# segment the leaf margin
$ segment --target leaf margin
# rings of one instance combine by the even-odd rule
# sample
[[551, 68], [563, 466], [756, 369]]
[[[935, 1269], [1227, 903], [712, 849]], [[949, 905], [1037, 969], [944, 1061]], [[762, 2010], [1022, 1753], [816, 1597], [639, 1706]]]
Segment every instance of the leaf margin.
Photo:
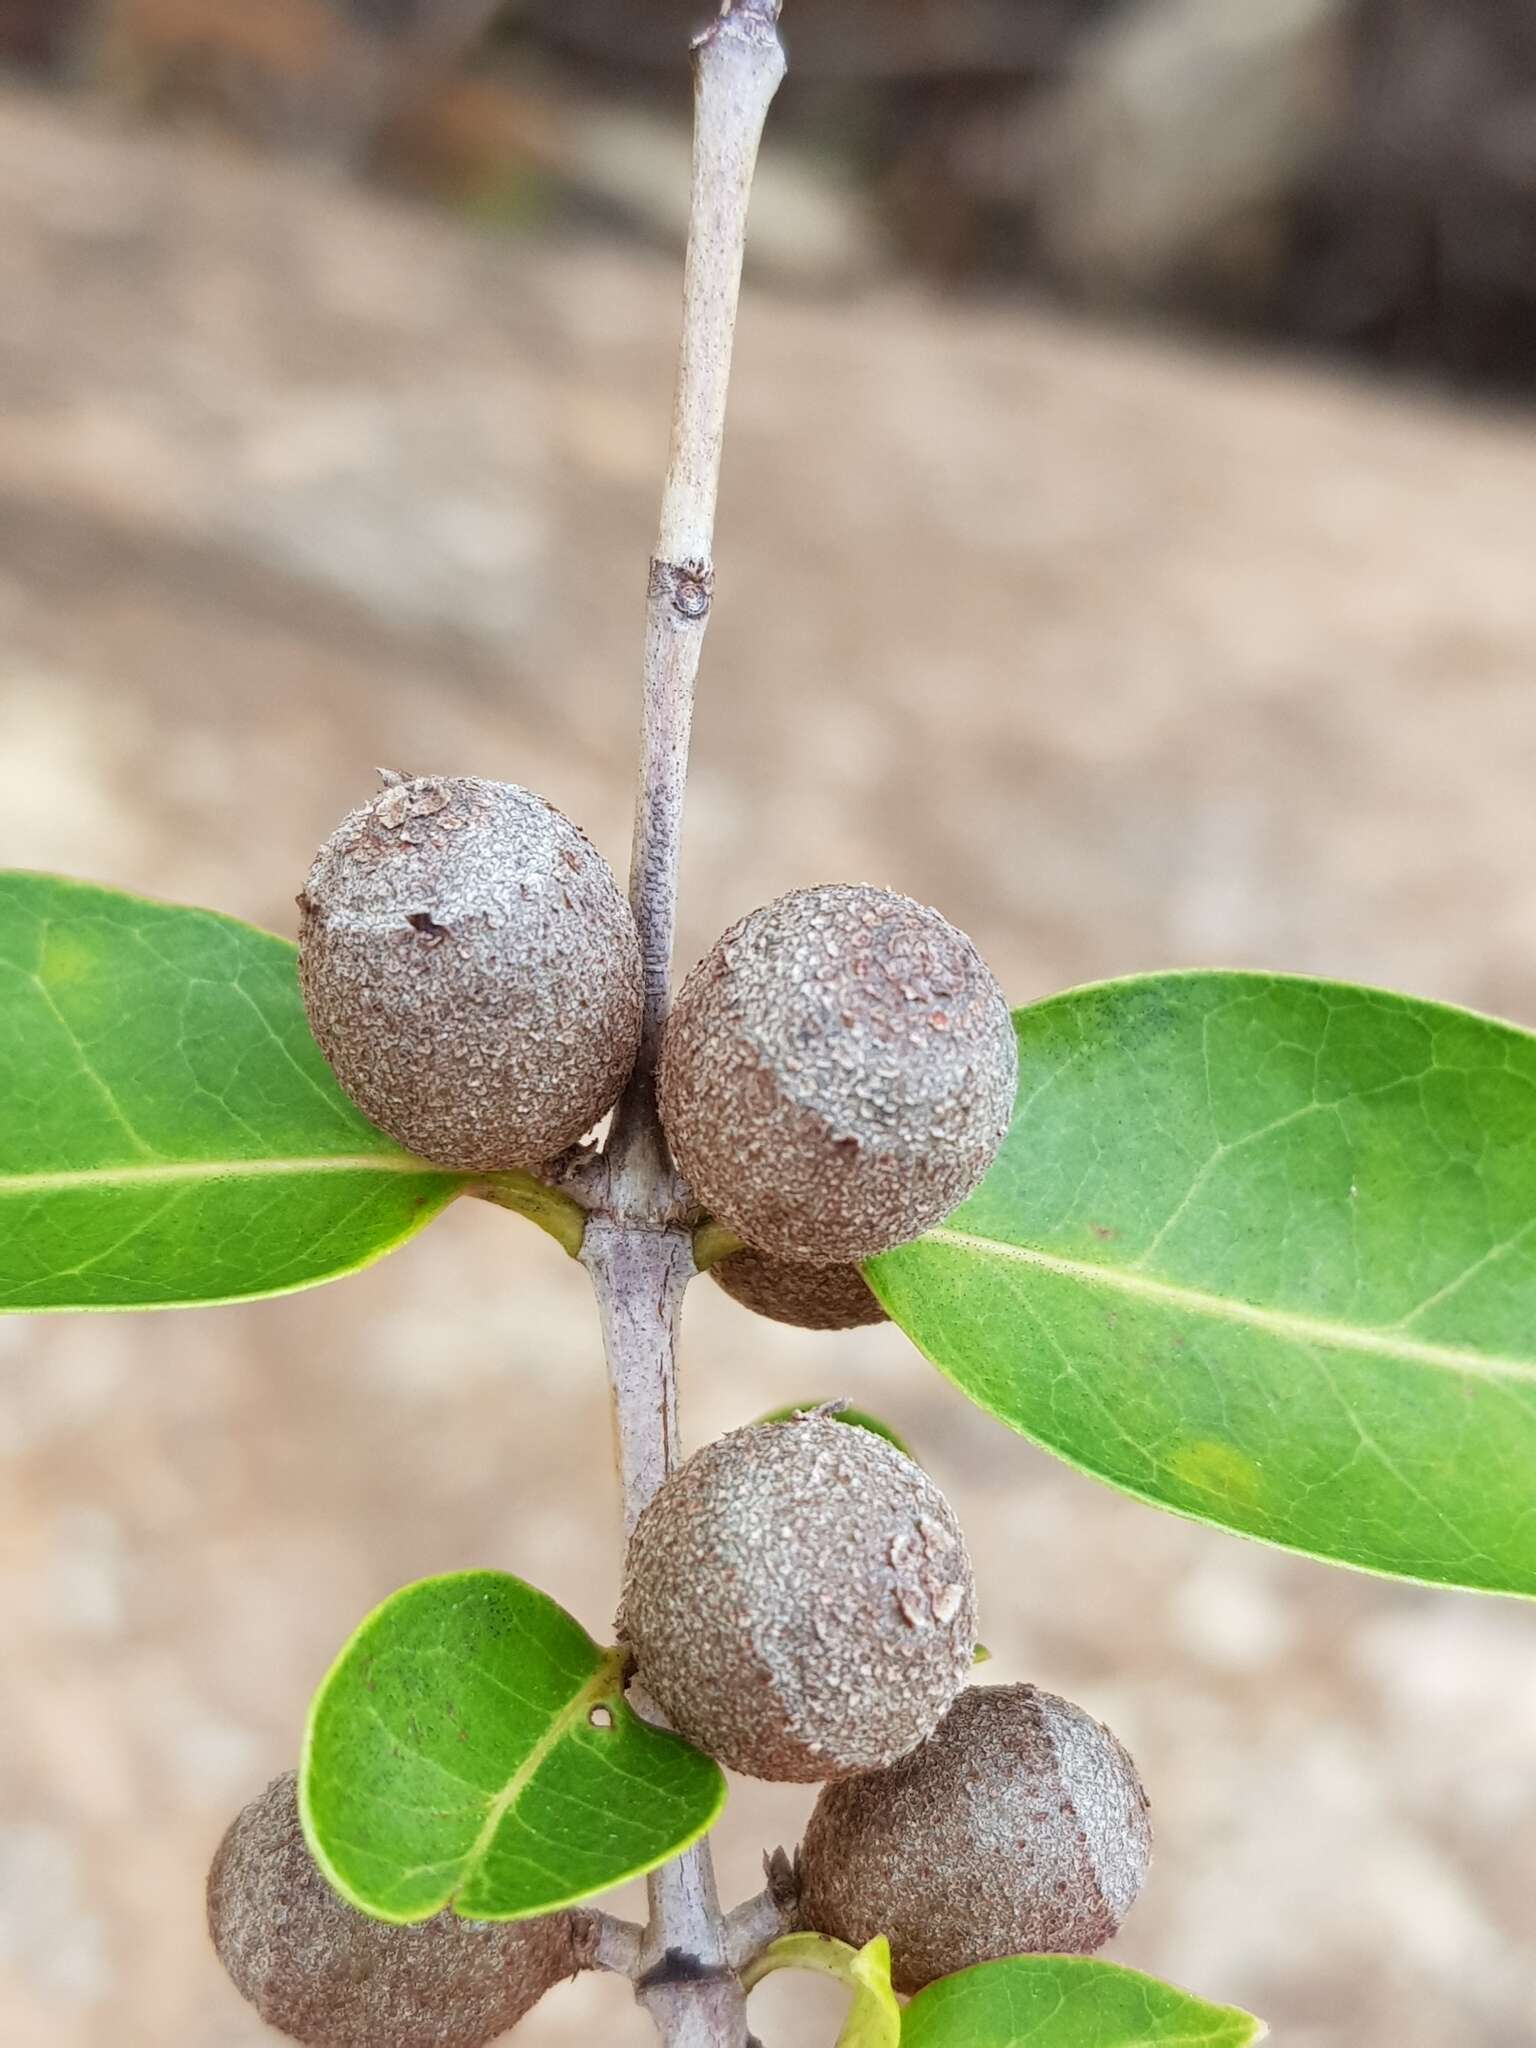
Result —
[[[1322, 1564], [1436, 1591], [1470, 1591], [1484, 1597], [1536, 1600], [1536, 1585], [1505, 1585], [1419, 1572], [1325, 1550], [1227, 1521], [1194, 1505], [1174, 1502], [1128, 1478], [1111, 1475], [1028, 1427], [976, 1392], [900, 1319], [885, 1264], [924, 1247], [972, 1237], [1000, 1257], [1017, 1256], [1019, 1261], [1075, 1279], [1081, 1267], [1084, 1286], [1091, 1286], [1092, 1265], [1042, 1250], [979, 1237], [954, 1227], [985, 1186], [986, 1177], [945, 1221], [916, 1239], [862, 1263], [861, 1272], [890, 1319], [914, 1347], [970, 1404], [1076, 1472], [1162, 1513]], [[1449, 1027], [1471, 1023], [1522, 1044], [1528, 1055], [1536, 1045], [1536, 1031], [1487, 1011], [1372, 984], [1342, 981], [1337, 977], [1255, 967], [1206, 967], [1194, 966], [1103, 977], [1055, 991], [1011, 1010], [1017, 1035], [1041, 1011], [1078, 1000], [1147, 988], [1218, 981], [1261, 988], [1274, 984], [1322, 994], [1330, 992], [1377, 1001], [1417, 1018], [1441, 1019]], [[1458, 1346], [1410, 1344], [1407, 1348], [1451, 1358]], [[1196, 1295], [1197, 1291], [1152, 1283], [1142, 1292]], [[1242, 1322], [1241, 1313], [1213, 1295], [1226, 1319]], [[1519, 1377], [1536, 1376], [1536, 1362], [1520, 1361]], [[1115, 1290], [1114, 1268], [1105, 1267], [1106, 1291]], [[1464, 1352], [1469, 1361], [1491, 1370], [1476, 1352]], [[1263, 1328], [1266, 1314], [1257, 1304], [1249, 1304]], [[1021, 1114], [1017, 1102], [1005, 1148]], [[1275, 1311], [1271, 1320], [1284, 1321], [1289, 1312]], [[1498, 1372], [1512, 1363], [1495, 1357]]]
[[[473, 1191], [487, 1176], [458, 1172], [419, 1158], [370, 1123], [338, 1089], [349, 1114], [378, 1139], [377, 1145], [357, 1154], [318, 1153], [293, 1165], [294, 1172], [378, 1174], [418, 1177], [424, 1184], [417, 1192], [417, 1204], [394, 1232], [369, 1247], [360, 1257], [324, 1273], [233, 1292], [174, 1294], [144, 1301], [0, 1301], [0, 1315], [131, 1314], [229, 1306], [251, 1301], [277, 1299], [354, 1276], [405, 1245], [458, 1198]], [[257, 939], [297, 962], [296, 942], [233, 913], [41, 868], [0, 867], [0, 890], [13, 881], [91, 898], [108, 898], [118, 905], [205, 920], [228, 931], [239, 942]], [[279, 1163], [246, 1161], [174, 1162], [150, 1170], [157, 1177], [219, 1183], [246, 1178], [279, 1177], [291, 1168], [286, 1160]], [[92, 1183], [136, 1177], [136, 1169], [119, 1166], [96, 1173], [89, 1168], [0, 1176], [0, 1182], [69, 1180], [88, 1192]], [[0, 1189], [0, 1200], [25, 1199], [25, 1189]]]
[[[1217, 2004], [1149, 1973], [1090, 1955], [1041, 1954], [1008, 1957], [974, 1965], [928, 1984], [909, 2001], [903, 2013], [901, 2048], [963, 2048], [962, 2036], [934, 2034], [928, 2042], [908, 2024], [916, 2011], [920, 2027], [928, 2016], [923, 2001], [946, 1986], [980, 1978], [985, 1973], [1050, 1969], [1057, 1974], [1147, 1986], [1191, 2000], [1218, 2020], [1247, 2023], [1249, 2031], [1231, 2031], [1221, 2034], [1162, 2036], [1102, 2043], [1100, 2048], [1253, 2048], [1271, 2036], [1268, 2022], [1243, 2008]], [[1044, 2048], [1053, 2048], [1050, 2032], [1036, 2029], [1027, 2038]], [[1082, 2048], [1082, 2043], [1065, 2043], [1062, 2048]]]
[[[500, 1914], [481, 1909], [460, 1915], [454, 1898], [468, 1880], [460, 1880], [453, 1894], [425, 1910], [388, 1914], [364, 1899], [335, 1866], [315, 1823], [311, 1797], [311, 1769], [317, 1726], [326, 1696], [357, 1644], [401, 1597], [477, 1577], [511, 1580], [581, 1631], [597, 1660], [591, 1677], [571, 1698], [559, 1716], [559, 1732], [598, 1705], [652, 1729], [629, 1704], [625, 1692], [628, 1657], [622, 1646], [603, 1646], [552, 1596], [516, 1575], [493, 1567], [471, 1568], [434, 1573], [393, 1590], [367, 1612], [339, 1647], [308, 1702], [296, 1776], [296, 1796], [301, 1828], [312, 1858], [333, 1891], [356, 1911], [390, 1926], [422, 1925], [446, 1909], [467, 1920], [500, 1924], [540, 1918], [600, 1896], [671, 1861], [704, 1838], [717, 1823], [727, 1803], [728, 1783], [719, 1765], [707, 1758], [714, 1771], [715, 1798], [707, 1817], [665, 1852], [594, 1886], [584, 1886], [531, 1912]], [[653, 1731], [688, 1749], [694, 1748], [670, 1730], [657, 1727]], [[537, 1761], [542, 1762], [555, 1745], [553, 1738], [536, 1746]], [[523, 1779], [530, 1784], [538, 1764]]]

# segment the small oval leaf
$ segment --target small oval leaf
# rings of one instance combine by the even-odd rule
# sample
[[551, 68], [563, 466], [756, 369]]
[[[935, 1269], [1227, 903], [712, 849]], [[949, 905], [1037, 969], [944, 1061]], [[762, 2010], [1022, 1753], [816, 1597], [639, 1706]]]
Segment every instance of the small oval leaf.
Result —
[[374, 1917], [400, 1923], [420, 1922], [449, 1905], [468, 1918], [505, 1921], [540, 1914], [606, 1890], [671, 1858], [711, 1827], [725, 1799], [718, 1766], [678, 1738], [639, 1719], [624, 1697], [621, 1652], [602, 1650], [556, 1602], [507, 1573], [472, 1571], [422, 1581], [395, 1594], [366, 1619], [343, 1649], [312, 1703], [300, 1773], [300, 1811], [312, 1853], [341, 1896]]
[[975, 1402], [1076, 1465], [1152, 1503], [1331, 1561], [1434, 1583], [1532, 1595], [1536, 1588], [1536, 1040], [1530, 1034], [1469, 1013], [1382, 992], [1296, 978], [1227, 972], [1155, 975], [1083, 988], [1016, 1013], [1021, 1078], [1014, 1126], [982, 1187], [940, 1230], [872, 1262], [865, 1271], [889, 1314]]
[[396, 1246], [434, 1216], [466, 1183], [406, 1153], [364, 1119], [339, 1090], [305, 1023], [291, 943], [229, 918], [36, 873], [0, 873], [0, 1310], [180, 1307], [288, 1292], [351, 1272]]
[[916, 1995], [903, 2014], [900, 2048], [1041, 2048], [1244, 2048], [1267, 2037], [1266, 2025], [1245, 2011], [1209, 2003], [1162, 1981], [1116, 1965], [1082, 1957], [1028, 1956], [980, 1965], [935, 1982]]

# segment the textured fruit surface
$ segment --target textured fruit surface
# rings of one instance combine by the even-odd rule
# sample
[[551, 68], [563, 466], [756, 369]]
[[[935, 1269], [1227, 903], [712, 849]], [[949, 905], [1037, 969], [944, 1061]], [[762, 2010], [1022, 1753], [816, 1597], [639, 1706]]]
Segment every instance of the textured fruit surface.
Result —
[[823, 1789], [803, 1844], [803, 1915], [806, 1926], [858, 1946], [880, 1932], [890, 1937], [896, 1988], [906, 1992], [977, 1963], [1028, 1953], [1091, 1953], [1112, 1936], [1140, 1890], [1150, 1857], [1151, 1831], [1146, 1798], [1131, 1758], [1111, 1732], [1071, 1703], [1027, 1685], [966, 1690], [922, 1748], [890, 1768]]
[[619, 1631], [636, 1658], [638, 1679], [680, 1733], [728, 1767], [761, 1778], [810, 1782], [876, 1766], [903, 1755], [932, 1730], [968, 1674], [975, 1641], [974, 1580], [964, 1539], [950, 1507], [924, 1472], [881, 1437], [816, 1415], [736, 1431], [701, 1450], [667, 1481], [639, 1519], [629, 1547]]
[[748, 1249], [735, 1253], [709, 1268], [710, 1275], [725, 1292], [743, 1306], [776, 1321], [815, 1330], [840, 1330], [883, 1321], [885, 1313], [855, 1264], [817, 1264], [779, 1259]]
[[233, 1983], [267, 2023], [312, 2048], [481, 2048], [521, 2020], [550, 1987], [582, 1965], [578, 1920], [568, 1913], [490, 1927], [445, 1913], [416, 1926], [400, 1927], [368, 1919], [334, 1894], [309, 1855], [299, 1821], [292, 1773], [279, 1778], [235, 1819], [215, 1855], [208, 1881], [208, 1920], [214, 1945]]
[[828, 1263], [858, 1261], [916, 1237], [950, 1212], [980, 1182], [1012, 1119], [1017, 1064], [1013, 1025], [999, 988], [970, 941], [934, 911], [884, 889], [828, 884], [790, 893], [732, 926], [687, 978], [667, 1025], [659, 1076], [660, 1112], [677, 1164], [703, 1206], [753, 1247], [775, 1256]]
[[317, 856], [301, 896], [300, 976], [310, 1027], [347, 1094], [370, 1119], [408, 1148], [437, 1164], [472, 1170], [538, 1167], [581, 1137], [615, 1102], [638, 1052], [642, 999], [638, 938], [629, 908], [603, 858], [573, 824], [543, 799], [511, 784], [426, 776], [396, 781], [345, 819]]

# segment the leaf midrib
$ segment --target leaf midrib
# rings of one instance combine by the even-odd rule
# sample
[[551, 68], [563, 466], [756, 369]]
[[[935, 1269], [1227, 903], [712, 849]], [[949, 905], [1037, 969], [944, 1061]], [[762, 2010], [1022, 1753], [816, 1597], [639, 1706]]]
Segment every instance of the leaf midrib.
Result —
[[1010, 1261], [1157, 1304], [1279, 1335], [1303, 1346], [1330, 1347], [1477, 1376], [1536, 1383], [1536, 1363], [1394, 1335], [1390, 1329], [1357, 1326], [1289, 1310], [1264, 1308], [1256, 1304], [1133, 1272], [943, 1227], [928, 1233], [920, 1242], [948, 1246]]
[[472, 1880], [481, 1874], [486, 1857], [505, 1818], [513, 1811], [542, 1766], [576, 1725], [586, 1720], [595, 1705], [612, 1703], [623, 1658], [618, 1651], [605, 1653], [593, 1674], [561, 1708], [489, 1805], [475, 1839], [462, 1859], [460, 1880], [449, 1899], [456, 1900]]
[[291, 1157], [164, 1162], [153, 1165], [71, 1169], [33, 1174], [0, 1174], [0, 1199], [12, 1196], [170, 1182], [341, 1172], [373, 1171], [386, 1173], [451, 1175], [452, 1171], [409, 1155], [380, 1152], [359, 1154], [320, 1154]]

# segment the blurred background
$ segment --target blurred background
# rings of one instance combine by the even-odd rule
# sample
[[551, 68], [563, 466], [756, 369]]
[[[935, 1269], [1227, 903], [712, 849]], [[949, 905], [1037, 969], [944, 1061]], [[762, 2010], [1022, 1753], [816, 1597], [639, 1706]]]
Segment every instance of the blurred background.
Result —
[[[770, 127], [738, 354], [684, 867], [683, 965], [735, 917], [796, 883], [868, 878], [936, 903], [972, 933], [1017, 1001], [1095, 977], [1172, 964], [1259, 964], [1394, 984], [1536, 1022], [1536, 5], [1530, 0], [789, 0], [791, 79]], [[0, 858], [217, 906], [287, 932], [311, 851], [384, 763], [513, 778], [548, 794], [624, 864], [642, 607], [669, 413], [687, 148], [686, 40], [703, 0], [0, 0]], [[255, 2048], [269, 2036], [223, 1982], [201, 1930], [206, 1860], [233, 1810], [294, 1758], [307, 1695], [356, 1619], [402, 1581], [472, 1563], [516, 1569], [604, 1630], [617, 1590], [617, 1531], [601, 1365], [582, 1275], [514, 1218], [464, 1204], [394, 1259], [334, 1288], [241, 1310], [0, 1322], [0, 2037], [12, 2048]], [[684, 1419], [695, 1443], [783, 1401], [847, 1394], [890, 1418], [924, 1455], [971, 1529], [996, 1677], [1037, 1679], [1106, 1717], [1139, 1756], [1161, 1828], [1153, 1880], [1111, 1954], [1267, 2014], [1287, 2048], [1513, 2048], [1536, 2039], [1536, 1631], [1528, 1608], [1349, 1576], [1152, 1513], [1067, 1471], [965, 1406], [890, 1329], [824, 1338], [755, 1321], [704, 1282], [690, 1299]], [[622, 1984], [586, 1979], [553, 1995], [516, 2037], [529, 2048], [647, 2039]], [[761, 1849], [799, 1834], [804, 1795], [740, 1784], [718, 1840], [730, 1896], [755, 1890]], [[765, 2048], [832, 2039], [836, 1998], [776, 1980], [753, 1999]]]

